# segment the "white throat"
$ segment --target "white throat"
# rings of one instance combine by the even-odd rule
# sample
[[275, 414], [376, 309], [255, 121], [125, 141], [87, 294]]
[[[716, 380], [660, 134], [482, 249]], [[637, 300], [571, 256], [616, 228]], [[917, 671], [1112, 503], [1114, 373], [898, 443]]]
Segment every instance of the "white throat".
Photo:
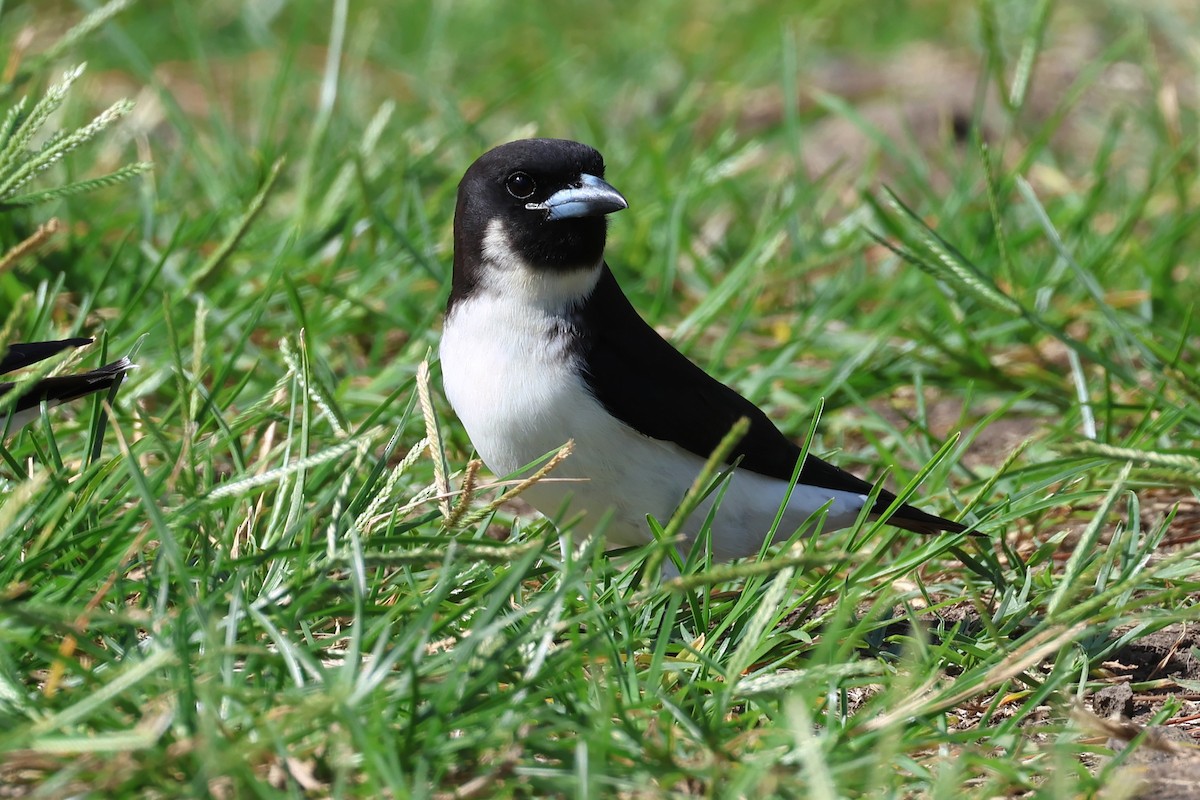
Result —
[[571, 270], [539, 269], [530, 264], [514, 250], [500, 220], [492, 220], [485, 231], [482, 252], [485, 263], [480, 280], [480, 287], [484, 293], [495, 295], [498, 300], [550, 315], [557, 316], [586, 299], [594, 289], [601, 273], [601, 262], [591, 267]]

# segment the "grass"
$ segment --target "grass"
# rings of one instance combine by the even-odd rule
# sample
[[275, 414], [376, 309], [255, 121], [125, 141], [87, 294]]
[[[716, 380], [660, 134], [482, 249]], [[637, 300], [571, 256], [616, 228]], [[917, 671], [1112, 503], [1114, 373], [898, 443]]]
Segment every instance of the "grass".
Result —
[[[1128, 679], [1140, 695], [1142, 718], [1188, 730], [1197, 674], [1113, 667], [1155, 632], [1196, 619], [1200, 404], [1196, 199], [1195, 16], [1184, 4], [925, 3], [818, 2], [801, 16], [774, 5], [585, 3], [546, 4], [139, 4], [55, 44], [86, 12], [64, 3], [0, 6], [8, 57], [0, 106], [36, 101], [71, 67], [88, 64], [44, 130], [76, 131], [124, 96], [137, 106], [41, 173], [27, 191], [50, 192], [0, 213], [0, 244], [7, 253], [52, 217], [59, 221], [0, 272], [12, 340], [101, 332], [108, 354], [141, 350], [103, 430], [103, 399], [53, 414], [5, 443], [0, 510], [0, 785], [12, 796], [861, 797], [1129, 796], [1129, 777], [1078, 711], [1102, 687]], [[763, 406], [799, 441], [820, 415], [809, 447], [860, 473], [915, 489], [922, 506], [969, 520], [986, 536], [919, 538], [871, 522], [739, 565], [710, 565], [696, 552], [676, 584], [656, 581], [662, 542], [611, 560], [596, 541], [562, 553], [554, 527], [498, 501], [505, 487], [481, 473], [468, 497], [438, 494], [472, 457], [431, 367], [429, 420], [418, 399], [448, 285], [456, 179], [486, 146], [536, 132], [595, 143], [632, 209], [612, 218], [609, 260], [636, 305], [697, 361]], [[877, 114], [878, 97], [898, 98], [909, 116]], [[948, 107], [966, 120], [951, 137]]]

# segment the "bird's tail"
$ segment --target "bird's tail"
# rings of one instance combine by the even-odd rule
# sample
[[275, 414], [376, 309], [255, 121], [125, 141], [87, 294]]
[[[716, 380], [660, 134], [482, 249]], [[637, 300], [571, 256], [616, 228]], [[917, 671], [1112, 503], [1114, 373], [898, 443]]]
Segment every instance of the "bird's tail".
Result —
[[[966, 531], [968, 527], [961, 523], [946, 519], [923, 511], [915, 507], [905, 504], [889, 517], [887, 523], [896, 527], [913, 532], [923, 534], [936, 534], [942, 532], [960, 533]], [[876, 506], [876, 513], [881, 516], [889, 504], [881, 496]]]

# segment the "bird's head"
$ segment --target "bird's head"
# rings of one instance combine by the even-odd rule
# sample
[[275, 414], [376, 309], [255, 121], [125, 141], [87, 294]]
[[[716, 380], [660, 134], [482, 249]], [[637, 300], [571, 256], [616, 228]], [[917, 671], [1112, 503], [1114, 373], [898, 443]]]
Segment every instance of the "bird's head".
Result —
[[513, 141], [490, 150], [472, 164], [460, 182], [454, 224], [454, 293], [468, 293], [486, 277], [479, 272], [491, 269], [562, 273], [596, 270], [602, 262], [606, 235], [606, 215], [628, 207], [625, 198], [604, 180], [604, 158], [593, 148], [574, 141], [551, 139], [532, 139]]

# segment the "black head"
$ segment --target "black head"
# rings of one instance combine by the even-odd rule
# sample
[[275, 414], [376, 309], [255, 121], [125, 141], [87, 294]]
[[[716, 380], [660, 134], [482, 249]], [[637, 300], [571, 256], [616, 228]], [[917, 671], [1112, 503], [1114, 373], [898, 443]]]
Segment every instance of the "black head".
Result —
[[511, 255], [535, 270], [565, 271], [596, 268], [603, 256], [606, 234], [606, 214], [628, 207], [626, 201], [613, 187], [603, 181], [604, 165], [602, 156], [595, 149], [577, 142], [553, 139], [530, 139], [511, 142], [490, 150], [473, 163], [460, 182], [454, 225], [454, 277], [451, 301], [470, 293], [478, 284], [481, 270], [485, 268], [485, 241], [498, 230]]

